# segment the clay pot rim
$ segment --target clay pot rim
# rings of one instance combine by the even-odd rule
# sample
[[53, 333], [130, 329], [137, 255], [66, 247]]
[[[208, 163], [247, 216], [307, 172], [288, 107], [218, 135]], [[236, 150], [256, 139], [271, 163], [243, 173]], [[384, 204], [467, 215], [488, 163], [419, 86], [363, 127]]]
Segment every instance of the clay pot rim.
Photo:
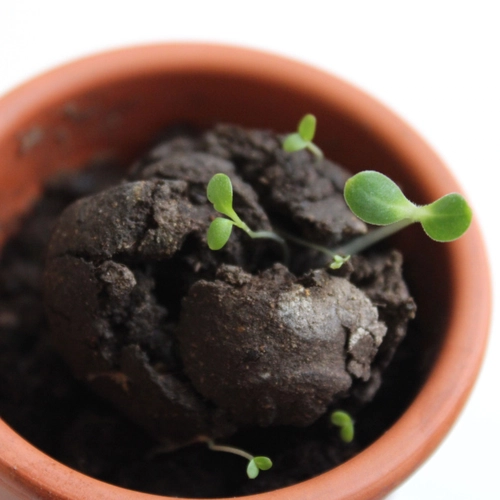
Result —
[[[77, 92], [114, 80], [167, 71], [188, 73], [231, 74], [272, 81], [279, 85], [291, 85], [315, 95], [319, 101], [334, 99], [358, 122], [365, 123], [407, 163], [413, 167], [417, 181], [427, 187], [431, 198], [460, 189], [444, 164], [418, 134], [387, 108], [360, 90], [336, 77], [301, 63], [278, 56], [250, 49], [219, 45], [192, 43], [178, 43], [139, 46], [115, 50], [84, 58], [57, 68], [27, 82], [0, 99], [0, 136], [16, 129], [16, 124], [24, 122], [38, 110]], [[326, 500], [333, 490], [339, 493], [338, 499], [378, 498], [388, 493], [420, 465], [438, 445], [452, 425], [472, 389], [485, 351], [491, 313], [491, 295], [490, 274], [483, 242], [477, 222], [475, 220], [465, 237], [449, 245], [450, 267], [454, 282], [453, 312], [444, 345], [423, 388], [403, 416], [380, 438], [364, 451], [336, 469], [304, 482], [275, 492], [244, 497], [250, 499], [286, 498], [292, 500], [311, 498], [310, 489], [316, 491], [314, 498]], [[0, 469], [3, 475], [0, 484], [19, 492], [19, 480], [27, 481], [41, 496], [50, 491], [55, 499], [77, 498], [74, 492], [81, 494], [89, 487], [96, 487], [95, 494], [104, 499], [144, 500], [163, 497], [134, 492], [105, 484], [72, 470], [41, 453], [0, 421]], [[477, 332], [471, 339], [470, 331]]]

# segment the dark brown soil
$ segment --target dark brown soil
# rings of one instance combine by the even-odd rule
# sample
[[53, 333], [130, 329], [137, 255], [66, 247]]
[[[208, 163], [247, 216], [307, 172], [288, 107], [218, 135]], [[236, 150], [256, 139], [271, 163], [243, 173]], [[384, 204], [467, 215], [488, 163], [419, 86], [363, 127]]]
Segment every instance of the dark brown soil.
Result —
[[[235, 209], [252, 229], [269, 229], [273, 226], [328, 247], [367, 230], [343, 205], [342, 188], [348, 174], [330, 161], [316, 161], [305, 152], [290, 155], [280, 150], [280, 138], [270, 133], [223, 126], [199, 135], [173, 136], [156, 146], [131, 168], [126, 181], [119, 182], [115, 168], [102, 166], [53, 179], [18, 234], [7, 243], [0, 264], [0, 410], [2, 417], [30, 441], [53, 457], [89, 475], [130, 488], [160, 494], [193, 497], [234, 496], [281, 487], [311, 477], [341, 463], [375, 439], [406, 408], [420, 380], [410, 334], [397, 352], [415, 308], [402, 277], [402, 256], [393, 250], [352, 258], [339, 272], [326, 271], [321, 254], [292, 245], [289, 270], [281, 263], [282, 253], [276, 242], [250, 240], [244, 232], [234, 230], [229, 244], [219, 252], [208, 251], [205, 238], [207, 227], [216, 214], [204, 195], [212, 174], [226, 172], [233, 179]], [[209, 436], [273, 458], [274, 467], [253, 481], [247, 479], [241, 458], [209, 451], [202, 441]], [[330, 409], [345, 408], [357, 417], [356, 442], [345, 445], [327, 421]]]

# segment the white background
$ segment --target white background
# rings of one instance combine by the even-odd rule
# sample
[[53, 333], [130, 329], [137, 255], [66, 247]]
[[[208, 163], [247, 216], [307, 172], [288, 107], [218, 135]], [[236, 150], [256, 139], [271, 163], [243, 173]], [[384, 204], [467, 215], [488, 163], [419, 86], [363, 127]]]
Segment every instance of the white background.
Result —
[[[101, 50], [139, 43], [166, 41], [200, 41], [221, 42], [263, 49], [304, 61], [341, 76], [372, 94], [393, 109], [423, 135], [450, 167], [464, 188], [483, 229], [491, 257], [500, 255], [499, 223], [493, 219], [499, 211], [497, 186], [500, 161], [500, 2], [480, 0], [359, 1], [353, 0], [331, 1], [237, 1], [143, 0], [139, 2], [111, 1], [0, 0], [0, 95], [29, 78], [58, 64]], [[473, 394], [454, 429], [431, 459], [391, 496], [391, 500], [443, 499], [447, 500], [500, 499], [498, 448], [500, 444], [500, 413], [494, 397], [499, 395], [500, 345], [497, 332], [498, 318], [496, 314], [485, 364]], [[494, 284], [499, 284], [499, 264], [491, 259]], [[498, 312], [500, 304], [495, 296], [494, 310]]]

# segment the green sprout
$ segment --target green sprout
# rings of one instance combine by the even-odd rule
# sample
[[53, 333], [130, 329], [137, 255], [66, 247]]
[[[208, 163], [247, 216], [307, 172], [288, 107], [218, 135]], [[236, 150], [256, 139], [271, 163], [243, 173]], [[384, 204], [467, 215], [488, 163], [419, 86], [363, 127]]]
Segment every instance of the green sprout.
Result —
[[349, 254], [356, 253], [384, 238], [415, 222], [419, 222], [428, 236], [432, 239], [439, 242], [448, 242], [457, 239], [463, 235], [470, 225], [472, 218], [472, 211], [463, 196], [457, 193], [448, 194], [427, 205], [419, 206], [408, 200], [397, 185], [385, 175], [374, 171], [364, 171], [353, 176], [345, 184], [344, 195], [346, 202], [353, 213], [366, 223], [383, 226], [377, 230], [372, 231], [337, 250], [338, 254]]
[[210, 439], [207, 444], [211, 450], [234, 454], [242, 457], [248, 460], [248, 463], [246, 471], [249, 478], [254, 479], [258, 476], [260, 471], [264, 471], [268, 470], [273, 466], [272, 461], [268, 457], [262, 456], [253, 456], [249, 453], [245, 451], [235, 447], [224, 445], [217, 445]]
[[231, 180], [226, 174], [218, 173], [213, 176], [207, 187], [207, 198], [214, 206], [215, 210], [230, 218], [229, 219], [218, 217], [212, 221], [209, 227], [207, 235], [208, 246], [212, 250], [218, 250], [224, 247], [231, 235], [233, 226], [237, 226], [248, 234], [252, 238], [269, 238], [279, 242], [286, 250], [286, 244], [283, 239], [276, 234], [270, 231], [252, 231], [245, 222], [242, 221], [233, 208], [233, 189]]
[[354, 435], [354, 423], [351, 417], [347, 412], [338, 410], [332, 413], [330, 417], [331, 423], [336, 426], [340, 428], [339, 432], [341, 438], [344, 442], [349, 443], [353, 441]]
[[297, 132], [289, 134], [285, 139], [283, 145], [283, 149], [288, 152], [293, 152], [305, 149], [309, 150], [312, 154], [318, 158], [323, 158], [323, 154], [320, 148], [312, 142], [314, 138], [316, 129], [316, 120], [315, 116], [311, 114], [306, 114], [300, 121], [297, 128]]
[[339, 269], [343, 266], [343, 264], [349, 260], [351, 255], [347, 255], [343, 256], [335, 253], [330, 252], [330, 254], [334, 254], [332, 256], [332, 262], [331, 262], [329, 267], [334, 270]]

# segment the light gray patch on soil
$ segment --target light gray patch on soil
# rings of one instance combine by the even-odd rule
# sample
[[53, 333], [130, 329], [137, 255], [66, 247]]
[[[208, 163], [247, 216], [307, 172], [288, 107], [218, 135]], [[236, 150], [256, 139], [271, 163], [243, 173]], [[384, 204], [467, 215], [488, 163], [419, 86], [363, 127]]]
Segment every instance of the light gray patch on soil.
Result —
[[[352, 383], [352, 377], [369, 378], [370, 365], [376, 352], [373, 339], [384, 335], [386, 327], [377, 321], [377, 311], [364, 293], [342, 278], [332, 277], [322, 270], [323, 278], [310, 288], [303, 287], [281, 264], [257, 276], [247, 276], [236, 282], [234, 269], [227, 269], [228, 280], [221, 269], [215, 282], [200, 281], [193, 286], [183, 304], [183, 311], [177, 332], [185, 370], [199, 392], [229, 413], [232, 419], [241, 424], [308, 426], [325, 412], [327, 407], [346, 394]], [[355, 336], [359, 336], [348, 355], [356, 366], [346, 366], [345, 347]], [[370, 349], [355, 348], [366, 337], [370, 339]]]

